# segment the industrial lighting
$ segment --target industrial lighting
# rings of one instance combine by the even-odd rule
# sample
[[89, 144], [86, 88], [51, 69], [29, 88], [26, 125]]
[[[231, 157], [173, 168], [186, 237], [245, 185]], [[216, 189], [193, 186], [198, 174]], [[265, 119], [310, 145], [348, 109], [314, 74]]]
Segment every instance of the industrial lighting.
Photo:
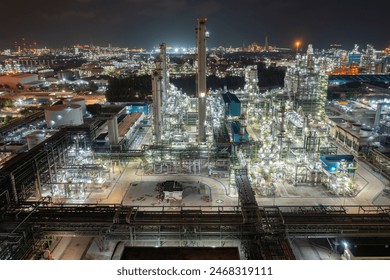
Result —
[[295, 43], [297, 51], [297, 53], [301, 44], [301, 42], [300, 41], [296, 41]]

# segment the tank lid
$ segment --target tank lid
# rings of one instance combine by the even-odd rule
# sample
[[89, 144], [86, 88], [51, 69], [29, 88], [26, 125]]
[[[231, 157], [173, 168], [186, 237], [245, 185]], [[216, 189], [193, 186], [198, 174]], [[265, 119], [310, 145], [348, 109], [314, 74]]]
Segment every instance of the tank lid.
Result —
[[85, 101], [85, 99], [80, 97], [76, 98], [73, 98], [68, 100], [68, 102], [76, 102]]
[[77, 104], [62, 104], [58, 105], [55, 105], [45, 108], [45, 111], [62, 111], [68, 109], [76, 109], [81, 108], [81, 106]]

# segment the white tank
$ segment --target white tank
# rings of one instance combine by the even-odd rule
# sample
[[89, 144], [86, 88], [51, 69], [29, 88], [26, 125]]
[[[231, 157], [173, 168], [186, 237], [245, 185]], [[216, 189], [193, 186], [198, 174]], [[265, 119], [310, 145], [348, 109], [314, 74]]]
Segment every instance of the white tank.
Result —
[[360, 131], [360, 137], [369, 137], [373, 134], [373, 130], [369, 128], [361, 128]]
[[45, 109], [45, 115], [46, 123], [48, 128], [57, 128], [63, 126], [75, 126], [83, 124], [83, 119], [82, 106], [75, 104], [65, 104], [61, 105], [57, 105], [51, 106]]
[[357, 131], [355, 132], [360, 132], [360, 131], [362, 127], [362, 125], [358, 123], [354, 123], [353, 125], [352, 123], [352, 130]]
[[63, 100], [64, 104], [76, 104], [81, 106], [83, 114], [84, 116], [86, 113], [86, 106], [85, 99], [81, 98], [74, 98], [72, 99], [65, 99], [64, 102]]
[[29, 150], [36, 146], [42, 142], [46, 139], [46, 133], [45, 133], [42, 131], [34, 131], [26, 136], [28, 148]]
[[344, 126], [347, 128], [351, 128], [353, 123], [355, 122], [352, 120], [345, 120]]

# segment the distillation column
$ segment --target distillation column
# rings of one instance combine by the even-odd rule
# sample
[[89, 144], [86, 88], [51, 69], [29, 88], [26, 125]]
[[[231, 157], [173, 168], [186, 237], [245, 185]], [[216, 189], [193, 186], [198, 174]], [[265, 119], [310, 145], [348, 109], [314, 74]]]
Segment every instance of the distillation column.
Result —
[[307, 65], [306, 65], [309, 70], [313, 70], [314, 68], [314, 53], [313, 49], [312, 44], [310, 44], [308, 45], [307, 54]]
[[207, 18], [199, 18], [197, 28], [196, 27], [197, 35], [198, 68], [197, 71], [197, 82], [198, 104], [198, 131], [199, 133], [198, 138], [198, 142], [206, 142], [205, 119], [206, 121], [206, 66], [206, 26]]
[[159, 62], [161, 63], [160, 67], [156, 67], [161, 69], [162, 83], [162, 101], [161, 105], [164, 106], [164, 102], [166, 102], [167, 97], [167, 93], [169, 81], [167, 66], [166, 43], [161, 43], [160, 46], [160, 58]]
[[162, 83], [163, 77], [159, 74], [161, 73], [160, 69], [156, 69], [158, 70], [154, 70], [152, 78], [152, 87], [153, 109], [153, 124], [155, 140], [157, 143], [161, 141], [162, 127], [161, 129], [162, 119], [161, 109], [162, 99]]

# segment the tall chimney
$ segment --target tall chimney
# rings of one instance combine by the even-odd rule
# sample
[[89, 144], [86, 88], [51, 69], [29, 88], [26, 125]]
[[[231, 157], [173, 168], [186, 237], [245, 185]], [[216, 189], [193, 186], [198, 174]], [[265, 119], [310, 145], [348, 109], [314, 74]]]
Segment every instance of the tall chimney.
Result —
[[161, 64], [160, 69], [161, 67], [162, 85], [162, 107], [167, 97], [167, 90], [169, 82], [167, 67], [166, 50], [166, 45], [165, 43], [161, 43], [160, 46], [160, 60], [159, 60]]
[[152, 87], [153, 109], [153, 124], [155, 140], [156, 142], [160, 142], [161, 140], [162, 128], [161, 130], [162, 118], [161, 110], [162, 92], [162, 77], [160, 74], [160, 69], [157, 69], [153, 71], [152, 80]]
[[207, 18], [198, 18], [197, 21], [198, 22], [196, 30], [197, 32], [197, 54], [198, 58], [197, 81], [198, 105], [198, 142], [206, 142], [205, 124], [206, 116], [206, 66], [206, 26]]

